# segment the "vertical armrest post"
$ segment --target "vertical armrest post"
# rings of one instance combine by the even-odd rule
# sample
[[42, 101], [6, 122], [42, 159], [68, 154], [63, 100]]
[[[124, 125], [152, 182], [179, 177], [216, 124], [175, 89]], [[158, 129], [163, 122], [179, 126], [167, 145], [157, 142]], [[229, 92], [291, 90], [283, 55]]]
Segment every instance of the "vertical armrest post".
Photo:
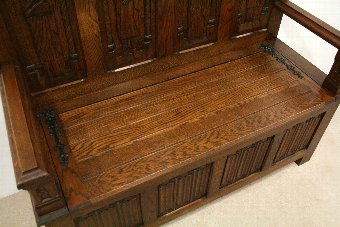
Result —
[[340, 52], [339, 49], [336, 55], [334, 63], [330, 71], [323, 84], [323, 88], [327, 89], [330, 92], [335, 96], [340, 95]]

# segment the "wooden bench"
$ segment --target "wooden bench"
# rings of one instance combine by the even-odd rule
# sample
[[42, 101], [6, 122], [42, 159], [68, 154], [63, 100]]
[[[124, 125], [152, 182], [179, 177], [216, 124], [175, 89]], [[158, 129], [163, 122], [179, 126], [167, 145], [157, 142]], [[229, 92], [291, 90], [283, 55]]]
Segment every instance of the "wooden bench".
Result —
[[157, 226], [249, 183], [291, 162], [302, 164], [310, 159], [339, 103], [340, 85], [340, 57], [339, 51], [329, 75], [325, 74], [277, 38], [278, 31], [284, 13], [339, 49], [340, 45], [340, 32], [288, 1], [253, 0], [245, 1], [223, 0], [109, 0], [25, 0], [21, 1], [3, 0], [0, 4], [0, 60], [2, 76], [2, 95], [18, 189], [29, 190], [35, 210], [38, 225], [59, 226]]

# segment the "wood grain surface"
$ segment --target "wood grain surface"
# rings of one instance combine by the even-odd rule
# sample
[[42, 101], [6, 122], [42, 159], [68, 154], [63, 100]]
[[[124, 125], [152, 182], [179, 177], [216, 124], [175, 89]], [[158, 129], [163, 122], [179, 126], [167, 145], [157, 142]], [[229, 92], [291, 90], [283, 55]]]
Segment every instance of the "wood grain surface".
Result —
[[76, 206], [104, 194], [113, 192], [134, 182], [178, 164], [186, 160], [196, 157], [269, 126], [278, 120], [283, 121], [316, 105], [320, 105], [331, 97], [318, 92], [313, 86], [309, 86], [311, 81], [304, 79], [300, 79], [269, 55], [262, 53], [256, 53], [245, 57], [207, 69], [192, 73], [186, 76], [91, 105], [62, 113], [60, 117], [70, 149], [70, 164], [68, 169], [62, 169], [62, 183], [64, 192], [70, 207]]

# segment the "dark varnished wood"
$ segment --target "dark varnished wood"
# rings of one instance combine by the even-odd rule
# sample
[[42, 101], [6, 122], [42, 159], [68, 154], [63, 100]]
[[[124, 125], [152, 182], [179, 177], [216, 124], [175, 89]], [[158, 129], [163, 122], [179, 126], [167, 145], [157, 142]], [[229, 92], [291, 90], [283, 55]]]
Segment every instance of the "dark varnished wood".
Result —
[[[310, 159], [338, 105], [339, 83], [339, 53], [329, 75], [323, 73], [277, 38], [282, 16], [286, 14], [338, 48], [339, 32], [287, 1], [252, 0], [246, 1], [222, 0], [72, 0], [20, 1], [6, 0], [1, 2], [0, 40], [3, 90], [5, 111], [18, 186], [31, 192], [39, 225], [58, 226], [157, 226], [249, 183], [291, 162], [302, 164]], [[54, 115], [51, 121], [42, 118], [42, 112], [52, 108]], [[262, 43], [273, 46], [270, 53], [264, 52]], [[60, 156], [61, 149], [67, 158], [68, 162]]]
[[[263, 41], [267, 37], [267, 33], [263, 32], [250, 37], [246, 37], [236, 41], [229, 41], [227, 45], [221, 43], [198, 50], [178, 55], [171, 55], [145, 65], [110, 74], [101, 73], [94, 76], [89, 75], [87, 82], [76, 85], [73, 85], [53, 91], [35, 96], [34, 100], [37, 106], [51, 106], [63, 112], [116, 96], [137, 90], [144, 87], [148, 87], [162, 82], [189, 74], [194, 71], [198, 71], [204, 69], [246, 56], [260, 51], [257, 43]], [[251, 45], [251, 47], [243, 48], [246, 45]], [[100, 69], [92, 69], [96, 71]]]
[[155, 4], [155, 0], [148, 0], [144, 1], [140, 0], [128, 1], [124, 2], [120, 0], [113, 1], [107, 0], [102, 1], [98, 0], [96, 4], [98, 13], [103, 52], [105, 59], [106, 68], [108, 71], [117, 69], [129, 65], [149, 60], [155, 57], [155, 25], [154, 20]]
[[32, 92], [37, 92], [63, 84], [83, 79], [86, 75], [85, 69], [79, 37], [78, 27], [75, 18], [73, 1], [54, 1], [56, 0], [42, 1], [26, 0], [21, 2], [8, 0], [1, 3], [2, 13], [11, 37], [15, 42], [15, 47], [19, 57], [25, 69], [25, 73]]
[[2, 76], [2, 96], [5, 109], [8, 133], [10, 136], [10, 145], [12, 153], [13, 162], [15, 167], [15, 174], [18, 188], [28, 190], [33, 198], [36, 211], [41, 216], [49, 213], [52, 211], [65, 209], [65, 203], [60, 188], [50, 155], [46, 151], [48, 149], [40, 130], [41, 130], [33, 113], [30, 101], [26, 96], [24, 87], [19, 69], [11, 65], [6, 65], [1, 68]]
[[[236, 130], [241, 133], [240, 125], [243, 120], [266, 116], [260, 124], [252, 127], [263, 127], [271, 122], [270, 118], [279, 114], [279, 106], [296, 111], [306, 105], [313, 105], [317, 102], [321, 103], [328, 97], [307, 86], [305, 81], [288, 72], [283, 65], [261, 53], [223, 65], [200, 72], [139, 91], [69, 112], [60, 115], [70, 146], [72, 160], [68, 169], [63, 170], [63, 176], [67, 176], [64, 183], [64, 192], [69, 201], [69, 206], [74, 205], [80, 200], [86, 200], [108, 190], [117, 189], [138, 179], [145, 177], [153, 171], [160, 171], [165, 165], [169, 166], [174, 165], [181, 160], [199, 155], [195, 152], [204, 152], [204, 147], [210, 147], [208, 138], [219, 135], [219, 139], [214, 142], [215, 146], [224, 144], [232, 139], [231, 135], [226, 133]], [[252, 66], [252, 75], [245, 71], [231, 73], [236, 68], [233, 64], [242, 65], [244, 70], [247, 64], [257, 58], [271, 63], [272, 67]], [[72, 183], [66, 181], [68, 177], [80, 187], [85, 184], [79, 195], [75, 195]], [[107, 190], [102, 183], [102, 187], [93, 187], [98, 179], [107, 183]], [[183, 90], [166, 90], [179, 83], [183, 86]], [[191, 93], [186, 90], [195, 89], [195, 101], [193, 104]], [[206, 76], [196, 80], [206, 74], [216, 75], [213, 80]], [[172, 146], [171, 141], [177, 141]], [[194, 144], [202, 144], [201, 147]], [[127, 176], [133, 177], [128, 180]], [[124, 103], [123, 106], [117, 103]], [[84, 111], [89, 111], [87, 115]], [[114, 180], [109, 179], [114, 176]]]
[[2, 17], [2, 15], [0, 15], [0, 50], [1, 48], [0, 55], [0, 63], [1, 65], [15, 62], [15, 52], [11, 42], [10, 43], [10, 39], [6, 26]]
[[270, 0], [251, 0], [247, 1], [235, 1], [234, 21], [236, 19], [236, 23], [234, 26], [234, 36], [242, 35], [248, 33], [263, 29], [267, 27], [269, 17], [271, 8]]

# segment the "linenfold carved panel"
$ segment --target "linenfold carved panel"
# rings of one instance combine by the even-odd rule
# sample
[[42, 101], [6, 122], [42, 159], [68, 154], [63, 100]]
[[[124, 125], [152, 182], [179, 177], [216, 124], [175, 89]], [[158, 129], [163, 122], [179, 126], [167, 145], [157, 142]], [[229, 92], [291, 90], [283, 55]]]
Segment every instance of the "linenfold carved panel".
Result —
[[223, 176], [221, 184], [222, 187], [232, 184], [248, 176], [261, 170], [265, 158], [271, 145], [272, 137], [263, 140], [249, 146], [236, 151], [236, 153], [227, 157]]
[[26, 69], [27, 79], [32, 92], [40, 91], [49, 88], [81, 79], [85, 77], [85, 64], [82, 58], [82, 53], [74, 5], [73, 1], [65, 0], [24, 0], [20, 1], [6, 1], [6, 12], [9, 20], [11, 32], [17, 44], [16, 48]]
[[236, 24], [234, 34], [235, 36], [244, 34], [250, 32], [256, 31], [267, 27], [268, 20], [270, 15], [271, 1], [269, 0], [240, 0], [236, 2], [236, 13], [235, 18]]
[[155, 0], [97, 0], [97, 9], [99, 20], [103, 50], [105, 57], [106, 68], [108, 71], [149, 60], [154, 57], [154, 29], [154, 8]]
[[92, 212], [87, 215], [76, 220], [76, 226], [79, 227], [91, 226], [96, 227], [104, 227], [108, 226], [123, 227], [134, 227], [141, 226], [143, 223], [141, 209], [140, 195], [136, 195], [127, 199], [122, 200], [112, 204], [107, 207]]
[[212, 42], [216, 41], [217, 35], [218, 21], [220, 10], [221, 0], [175, 0], [175, 23], [177, 27], [177, 40], [175, 40], [175, 49], [178, 51], [185, 49], [190, 48]]
[[319, 124], [322, 119], [324, 114], [321, 114], [321, 115], [311, 118], [304, 122], [298, 124], [291, 128], [286, 130], [281, 142], [275, 158], [273, 162], [277, 162], [286, 158], [290, 156], [303, 149], [307, 148]]
[[211, 164], [209, 164], [196, 169], [195, 169], [181, 176], [172, 179], [166, 183], [159, 186], [158, 190], [159, 196], [159, 217], [173, 211], [190, 203], [205, 196], [206, 195], [209, 177], [210, 176]]

